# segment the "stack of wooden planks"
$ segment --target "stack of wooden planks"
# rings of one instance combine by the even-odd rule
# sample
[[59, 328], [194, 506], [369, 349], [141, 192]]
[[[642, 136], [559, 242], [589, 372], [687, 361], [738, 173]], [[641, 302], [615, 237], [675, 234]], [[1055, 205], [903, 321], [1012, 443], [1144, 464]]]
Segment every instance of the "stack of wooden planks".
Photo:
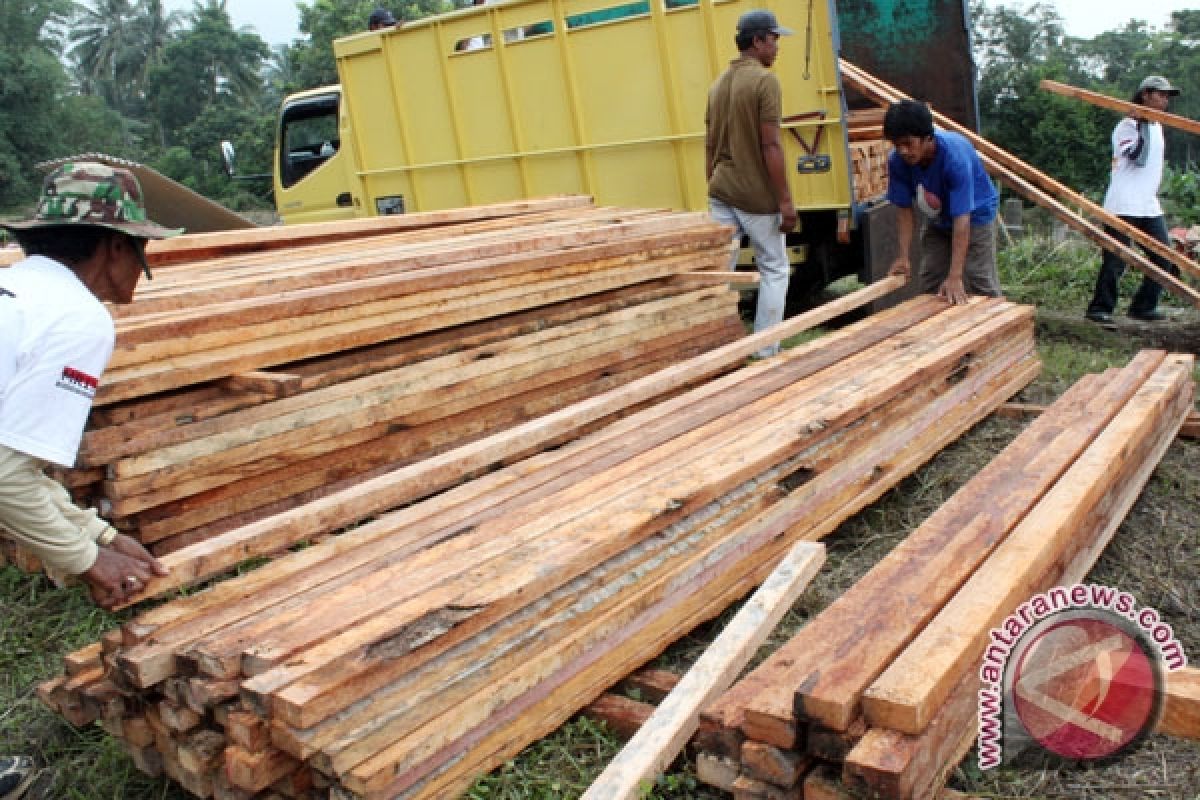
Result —
[[[487, 441], [394, 473], [214, 540], [171, 563], [179, 577], [211, 574], [221, 539], [225, 554], [248, 555], [253, 541], [271, 547], [335, 530], [349, 519], [374, 519], [245, 574], [142, 613], [101, 641], [67, 659], [66, 675], [41, 687], [41, 697], [77, 723], [96, 718], [126, 745], [142, 769], [165, 771], [200, 797], [449, 798], [575, 713], [700, 622], [718, 614], [763, 579], [796, 541], [821, 537], [876, 498], [1030, 381], [1037, 372], [1031, 309], [994, 299], [953, 307], [926, 296], [652, 405], [556, 449], [536, 454], [398, 510], [380, 514], [380, 502], [396, 506], [446, 468], [495, 450]], [[579, 413], [567, 409], [527, 426], [521, 437]], [[513, 443], [517, 434], [504, 432], [488, 439]]]
[[855, 202], [861, 204], [877, 201], [886, 194], [888, 182], [887, 160], [891, 150], [889, 143], [883, 137], [882, 125], [884, 108], [852, 110], [847, 114], [847, 134], [851, 156], [852, 180]]
[[1035, 420], [1010, 445], [866, 575], [703, 713], [701, 776], [743, 798], [809, 798], [808, 782], [828, 790], [831, 776], [840, 777], [842, 795], [903, 799], [935, 797], [975, 738], [979, 716], [980, 668], [991, 630], [1037, 592], [1082, 581], [1132, 505], [1192, 407], [1194, 357], [1144, 350], [1125, 368], [1083, 378]]
[[886, 195], [888, 184], [888, 158], [890, 154], [890, 145], [885, 141], [881, 139], [872, 141], [850, 141], [850, 150], [852, 159], [853, 181], [856, 202], [863, 203], [878, 199]]
[[117, 308], [117, 345], [83, 441], [77, 468], [60, 476], [80, 500], [92, 504], [161, 555], [594, 395], [742, 336], [736, 293], [729, 287], [727, 230], [700, 214], [594, 208], [577, 197], [397, 218], [181, 237], [161, 244], [158, 258], [172, 264], [140, 289], [135, 304]]

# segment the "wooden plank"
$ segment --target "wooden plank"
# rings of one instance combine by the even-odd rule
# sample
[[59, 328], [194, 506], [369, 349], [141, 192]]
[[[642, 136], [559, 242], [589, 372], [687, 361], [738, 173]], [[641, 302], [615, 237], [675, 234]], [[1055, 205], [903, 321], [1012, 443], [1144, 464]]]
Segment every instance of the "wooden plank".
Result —
[[155, 267], [234, 253], [258, 251], [278, 247], [292, 248], [304, 244], [334, 241], [408, 229], [450, 225], [467, 221], [532, 213], [560, 208], [581, 207], [592, 204], [589, 197], [564, 195], [512, 202], [417, 213], [294, 225], [253, 228], [245, 230], [187, 234], [173, 239], [150, 241], [147, 247], [147, 260]]
[[662, 703], [648, 722], [609, 764], [582, 796], [590, 800], [637, 797], [642, 783], [653, 780], [675, 757], [698, 726], [700, 709], [727, 688], [816, 574], [825, 559], [824, 546], [802, 541], [793, 547], [773, 572]]
[[[541, 694], [542, 700], [530, 698], [530, 704], [514, 709], [512, 719], [522, 722], [522, 732], [516, 734], [507, 727], [500, 727], [494, 735], [480, 734], [480, 738], [463, 753], [470, 753], [468, 761], [458, 763], [453, 771], [446, 771], [432, 776], [410, 790], [405, 796], [410, 798], [446, 796], [465, 787], [477, 771], [486, 769], [502, 760], [519, 748], [529, 734], [538, 735], [529, 729], [550, 730], [563, 718], [560, 709], [572, 706], [568, 691], [589, 694], [593, 690], [586, 688], [589, 680], [597, 680], [592, 676], [583, 675], [571, 684], [573, 688]], [[653, 643], [647, 644], [645, 639], [635, 639], [630, 645], [640, 644], [644, 648], [654, 648]], [[380, 791], [377, 796], [391, 796], [391, 788]], [[987, 412], [986, 408], [975, 411], [976, 419]], [[677, 622], [674, 630], [684, 630], [684, 625]], [[653, 649], [643, 649], [643, 654], [648, 658]], [[853, 513], [856, 504], [851, 503], [847, 513]], [[716, 602], [714, 593], [704, 599]], [[938, 427], [937, 433], [942, 433], [947, 425]], [[928, 451], [917, 459], [922, 460], [928, 456]], [[889, 480], [883, 480], [886, 485], [893, 485]]]
[[[873, 795], [896, 798], [917, 798], [936, 797], [947, 776], [975, 740], [978, 728], [979, 669], [977, 664], [965, 674], [926, 728], [917, 736], [879, 728], [870, 729], [860, 745], [847, 758], [843, 779], [850, 786]], [[1070, 555], [1043, 566], [1037, 586], [1044, 590], [1054, 585], [1073, 585], [1082, 581], [1135, 500], [1158, 460], [1153, 454], [1143, 461], [1119, 475], [1117, 491], [1109, 494], [1089, 510], [1078, 527], [1080, 543], [1071, 549]], [[1155, 451], [1159, 456], [1171, 437], [1163, 435]]]
[[[189, 429], [155, 437], [161, 444], [152, 451], [119, 460], [110, 467], [110, 477], [116, 481], [153, 472], [171, 479], [170, 467], [198, 471], [211, 462], [217, 468], [239, 463], [227, 455], [219, 459], [217, 454], [249, 446], [268, 446], [272, 438], [317, 425], [324, 431], [356, 412], [367, 422], [388, 419], [421, 409], [413, 404], [461, 397], [499, 382], [512, 382], [548, 372], [625, 345], [647, 341], [726, 314], [730, 306], [728, 293], [711, 290], [680, 295], [480, 348], [443, 356], [400, 370], [386, 372], [193, 425]], [[428, 394], [438, 390], [451, 393], [448, 397]], [[692, 306], [697, 314], [679, 313]], [[376, 409], [373, 417], [366, 409]]]
[[260, 524], [247, 526], [232, 534], [176, 553], [163, 559], [171, 572], [167, 577], [152, 579], [142, 592], [125, 600], [124, 607], [224, 571], [252, 554], [274, 552], [316, 534], [348, 525], [355, 520], [448, 487], [462, 475], [562, 436], [593, 421], [682, 386], [717, 367], [731, 365], [779, 338], [785, 338], [893, 292], [904, 281], [896, 275], [806, 314], [685, 363], [526, 424], [359, 486], [355, 492], [326, 499]]
[[732, 791], [734, 800], [803, 800], [806, 796], [801, 786], [787, 789], [754, 779], [742, 774], [733, 782]]
[[[645, 356], [614, 365], [604, 365], [614, 354], [563, 370], [568, 373], [595, 366], [591, 371], [567, 380], [414, 427], [393, 432], [389, 423], [374, 427], [377, 438], [276, 470], [265, 466], [259, 475], [231, 483], [151, 509], [145, 516], [153, 515], [147, 523], [138, 517], [138, 537], [145, 542], [155, 542], [173, 533], [190, 532], [173, 540], [167, 550], [156, 544], [156, 554], [171, 552], [232, 529], [344, 489], [353, 484], [499, 430], [557, 410], [616, 387], [735, 339], [742, 331], [740, 323], [729, 318], [713, 333], [705, 334], [703, 328], [694, 331], [683, 351], [673, 347], [649, 351]], [[640, 345], [621, 355], [633, 355], [643, 349]]]
[[[760, 427], [749, 440], [741, 430], [735, 430], [723, 435], [729, 446], [741, 448], [756, 454], [754, 460], [745, 460], [736, 467], [728, 462], [718, 446], [723, 442], [714, 439], [702, 428], [688, 435], [697, 443], [704, 456], [692, 458], [686, 469], [681, 469], [674, 450], [653, 456], [661, 461], [659, 469], [667, 468], [669, 477], [655, 479], [636, 461], [625, 462], [625, 468], [644, 482], [644, 490], [657, 497], [688, 498], [686, 505], [670, 501], [671, 515], [666, 515], [659, 511], [652, 515], [655, 525], [664, 525], [677, 513], [683, 514], [720, 492], [719, 486], [733, 487], [746, 475], [762, 469], [762, 464], [778, 461], [769, 448], [792, 448], [798, 446], [778, 437], [774, 429], [756, 408], [749, 406], [736, 413], [755, 419]], [[639, 493], [631, 492], [622, 499], [620, 507], [602, 506], [588, 512], [588, 517], [577, 517], [569, 534], [554, 533], [554, 537], [564, 536], [560, 542], [573, 563], [587, 552], [582, 544], [594, 538], [596, 545], [611, 546], [611, 541], [601, 532], [614, 526], [615, 521], [625, 519], [621, 524], [631, 530], [648, 510], [659, 508], [660, 501], [645, 498]], [[368, 624], [355, 628], [352, 640], [331, 639], [318, 649], [337, 656], [334, 660], [322, 665], [322, 670], [331, 670], [338, 664], [337, 672], [349, 682], [353, 674], [353, 689], [360, 690], [366, 688], [365, 671], [354, 675], [369, 663], [361, 653], [377, 637], [394, 628], [396, 621], [394, 617], [376, 615]], [[560, 506], [561, 500], [556, 498], [544, 511], [532, 510], [529, 515], [537, 521], [537, 526], [529, 528], [528, 537], [538, 536], [538, 526], [550, 526], [554, 513], [568, 513]], [[513, 576], [521, 574], [525, 569], [517, 555], [517, 562], [512, 569], [496, 569], [497, 579], [495, 591], [506, 593], [515, 588]], [[855, 391], [845, 399], [852, 407], [861, 402], [874, 404], [880, 400], [880, 396], [873, 396], [868, 386], [855, 378]], [[826, 404], [822, 413], [825, 426], [821, 431], [808, 431], [814, 442], [819, 440], [818, 433], [829, 434], [838, 428], [840, 415]], [[784, 414], [781, 425], [793, 416], [802, 417], [807, 413], [805, 403], [797, 401], [782, 401], [786, 407], [774, 412]], [[480, 615], [455, 627], [456, 635], [484, 622], [486, 616]], [[482, 526], [471, 533], [471, 537], [478, 536], [484, 544], [472, 547], [497, 547], [488, 541], [487, 528]], [[514, 529], [506, 524], [505, 554], [513, 544]], [[704, 491], [698, 492], [691, 482], [698, 474], [705, 474]], [[584, 482], [573, 488], [583, 497], [589, 497], [592, 491]], [[576, 527], [583, 519], [595, 520], [595, 530]], [[314, 662], [318, 650], [313, 648], [304, 659]], [[297, 671], [297, 659], [289, 659], [289, 670]], [[399, 668], [397, 662], [390, 661], [383, 665], [390, 670]], [[838, 392], [834, 386], [824, 386], [820, 392]], [[544, 540], [536, 544], [540, 552], [547, 552]], [[918, 356], [917, 350], [904, 347], [910, 356]], [[903, 384], [914, 377], [901, 372]], [[734, 415], [721, 420], [726, 424], [737, 420]], [[485, 593], [476, 586], [473, 596], [480, 597]], [[462, 537], [455, 545], [466, 546], [466, 537]], [[581, 536], [581, 530], [588, 530], [588, 540]], [[278, 715], [286, 713], [283, 708], [275, 708]], [[799, 384], [791, 388], [796, 391], [805, 389]], [[563, 578], [559, 570], [554, 570], [557, 579]], [[292, 724], [305, 725], [299, 718]], [[858, 370], [848, 369], [848, 374], [856, 374]], [[546, 580], [540, 571], [537, 580]], [[626, 506], [630, 511], [620, 513]], [[727, 479], [718, 478], [726, 473]]]
[[230, 781], [234, 786], [251, 791], [262, 791], [296, 771], [301, 765], [293, 759], [280, 751], [270, 749], [256, 753], [249, 752], [235, 745], [231, 745], [224, 750], [225, 771]]
[[[958, 679], [985, 647], [989, 630], [1038, 590], [1037, 580], [1046, 564], [1054, 564], [1069, 547], [1071, 538], [1090, 509], [1119, 484], [1118, 479], [1142, 468], [1144, 459], [1155, 465], [1193, 405], [1193, 387], [1190, 375], [1195, 358], [1172, 354], [1078, 459], [1076, 463], [1023, 520], [938, 615], [873, 684], [863, 697], [864, 714], [872, 724], [908, 733], [920, 733]], [[1147, 480], [1151, 468], [1141, 470]]]
[[742, 774], [752, 779], [766, 782], [782, 788], [791, 788], [797, 785], [813, 765], [813, 760], [803, 754], [759, 742], [747, 741], [742, 744], [740, 761]]
[[[172, 636], [183, 637], [183, 641], [200, 634], [188, 628], [165, 632], [160, 627], [187, 614], [201, 613], [211, 607], [225, 615], [230, 608], [229, 601], [235, 597], [244, 603], [251, 600], [257, 608], [266, 608], [270, 602], [269, 584], [288, 594], [301, 588], [297, 580], [323, 581], [314, 569], [316, 564], [327, 565], [334, 554], [348, 552], [363, 544], [387, 549], [355, 551], [365, 565], [396, 546], [383, 541], [403, 521], [412, 522], [426, 517], [437, 520], [441, 507], [475, 509], [472, 513], [492, 516], [507, 508], [505, 499], [497, 494], [499, 487], [507, 485], [516, 494], [533, 488], [543, 493], [555, 484], [546, 484], [548, 474], [538, 468], [570, 464], [600, 466], [628, 456], [613, 443], [628, 431], [637, 428], [647, 437], [649, 422], [642, 416], [618, 424], [606, 430], [604, 435], [536, 458], [525, 465], [475, 481], [418, 507], [391, 515], [353, 532], [229, 583], [217, 587], [202, 595], [145, 613], [134, 624], [126, 625], [125, 636], [132, 642], [146, 637], [153, 631], [159, 643], [154, 647], [160, 651], [172, 649]], [[676, 400], [655, 406], [648, 414], [667, 420], [678, 420], [676, 412], [686, 401]], [[226, 628], [235, 617], [221, 616], [203, 621], [207, 630]], [[443, 524], [456, 531], [456, 524], [474, 525], [486, 517], [463, 514], [457, 523], [448, 519]], [[704, 386], [700, 393], [717, 393], [736, 382], [732, 378]], [[682, 429], [670, 425], [654, 438], [643, 439], [645, 443], [673, 438]], [[127, 667], [142, 661], [133, 651], [122, 656]], [[744, 402], [735, 396], [730, 407]], [[150, 674], [142, 674], [140, 680], [145, 680]], [[898, 316], [897, 324], [905, 324]]]
[[103, 405], [134, 397], [329, 353], [474, 321], [482, 315], [498, 316], [578, 296], [660, 278], [679, 268], [682, 262], [659, 261], [620, 272], [560, 280], [519, 289], [509, 297], [496, 300], [485, 295], [457, 302], [445, 311], [432, 316], [417, 309], [403, 309], [292, 332], [258, 338], [239, 338], [239, 342], [210, 352], [191, 352], [147, 363], [109, 369], [95, 401]]
[[894, 800], [911, 800], [918, 797], [936, 796], [934, 785], [939, 789], [948, 775], [961, 760], [966, 750], [962, 745], [965, 738], [968, 748], [977, 733], [979, 677], [974, 671], [962, 677], [925, 731], [918, 735], [910, 735], [883, 728], [871, 728], [846, 757], [842, 775], [842, 782], [856, 793]]
[[645, 702], [655, 705], [659, 705], [679, 683], [682, 677], [678, 672], [662, 669], [642, 669], [627, 677], [622, 683], [626, 690]]
[[[953, 498], [795, 637], [740, 682], [725, 702], [744, 707], [743, 731], [751, 738], [787, 747], [796, 739], [797, 712], [829, 728], [844, 730], [859, 713], [860, 694], [934, 615], [992, 549], [1053, 484], [1087, 443], [1087, 435], [1095, 435], [1161, 360], [1161, 355], [1145, 355], [1122, 382], [1110, 382], [1098, 393], [1090, 381], [1065, 395], [1055, 416], [1039, 418]], [[1077, 423], [1088, 433], [1064, 433]]]
[[1101, 107], [1116, 111], [1128, 116], [1134, 116], [1156, 122], [1191, 133], [1200, 135], [1200, 121], [1136, 104], [1106, 95], [1048, 79], [1042, 79], [1039, 83], [1039, 88], [1059, 95], [1076, 99]]
[[[946, 421], [946, 415], [942, 414], [936, 414], [936, 420], [944, 425], [944, 421]], [[801, 506], [797, 506], [797, 510], [802, 509], [803, 506], [810, 510], [814, 507], [819, 507], [811, 504], [812, 503], [807, 503]], [[821, 481], [815, 481], [810, 482], [806, 487], [815, 486], [820, 486]], [[822, 524], [826, 518], [822, 517], [819, 521], [808, 521], [812, 524]], [[963, 397], [971, 397], [972, 395], [973, 389], [966, 389], [967, 393]], [[836, 524], [836, 521], [832, 522], [834, 528]], [[886, 491], [886, 489], [881, 489], [881, 491]], [[867, 471], [870, 473], [870, 470]]]
[[173, 313], [142, 314], [121, 319], [111, 368], [120, 368], [171, 355], [209, 349], [238, 341], [243, 330], [248, 335], [276, 335], [428, 303], [432, 309], [448, 301], [477, 295], [496, 294], [498, 298], [510, 295], [516, 287], [642, 266], [649, 263], [685, 260], [676, 273], [687, 273], [686, 258], [700, 265], [714, 249], [723, 251], [717, 235], [703, 236], [693, 232], [591, 247], [496, 259], [469, 260], [465, 263], [340, 281], [289, 292], [273, 290], [270, 294], [220, 303], [207, 299], [199, 308]]
[[257, 393], [278, 398], [290, 396], [300, 392], [302, 388], [302, 376], [276, 372], [254, 371], [232, 376], [223, 380], [223, 385], [235, 391]]
[[1200, 668], [1186, 667], [1168, 673], [1166, 677], [1166, 693], [1162, 717], [1158, 724], [1157, 732], [1172, 736], [1194, 740], [1200, 740]]
[[806, 776], [803, 787], [804, 795], [804, 800], [854, 800], [858, 797], [839, 780], [837, 771], [833, 766], [823, 765], [815, 769]]
[[605, 693], [588, 705], [581, 713], [590, 718], [603, 723], [621, 739], [628, 740], [641, 728], [654, 712], [654, 706], [647, 702], [638, 701], [625, 696], [611, 693]]
[[[106, 482], [113, 509], [128, 514], [205, 493], [207, 497], [184, 505], [193, 507], [221, 497], [216, 491], [235, 482], [263, 488], [268, 475], [280, 476], [296, 492], [314, 486], [300, 477], [312, 467], [346, 465], [345, 454], [352, 455], [360, 473], [390, 461], [398, 466], [418, 456], [427, 456], [537, 416], [563, 407], [569, 399], [584, 399], [602, 389], [622, 384], [625, 380], [608, 380], [673, 339], [681, 343], [704, 335], [706, 324], [690, 329], [686, 322], [665, 331], [665, 337], [650, 338], [656, 331], [635, 332], [574, 350], [546, 356], [540, 367], [535, 361], [510, 370], [502, 365], [477, 377], [464, 376], [463, 383], [377, 402], [371, 397], [349, 398], [347, 413], [328, 420], [329, 408], [302, 410], [295, 421], [280, 419], [281, 426], [295, 423], [296, 427], [188, 461], [186, 455], [171, 454], [173, 465], [156, 472]], [[729, 341], [731, 317], [713, 321], [725, 328], [724, 341]], [[326, 420], [325, 424], [308, 425], [314, 416]], [[592, 392], [582, 379], [592, 373]], [[670, 363], [681, 359], [668, 357], [658, 359]], [[220, 447], [219, 443], [196, 442], [207, 446]]]
[[737, 761], [703, 752], [696, 755], [696, 770], [698, 781], [728, 792], [732, 792], [734, 783], [740, 774], [740, 767]]
[[[811, 481], [797, 494], [791, 511], [781, 519], [776, 519], [777, 530], [799, 521], [821, 520], [817, 528], [808, 527], [805, 536], [817, 536], [834, 528], [842, 517], [839, 513], [818, 511], [826, 507], [817, 499], [823, 495], [817, 494], [819, 489], [832, 483], [833, 499], [823, 502], [838, 502], [842, 492], [860, 491], [859, 484], [844, 485], [834, 472], [828, 483], [818, 478]], [[877, 496], [915, 464], [900, 457], [877, 454], [866, 459], [844, 459], [830, 453], [830, 460], [840, 472], [856, 475], [867, 495], [859, 499], [860, 504], [843, 513], [850, 513]], [[985, 394], [970, 378], [955, 386], [963, 394], [949, 398], [945, 407], [930, 403], [923, 397], [916, 398], [916, 405], [930, 408], [924, 425], [939, 425], [939, 435], [950, 429], [953, 438], [957, 423], [953, 422], [954, 413], [947, 415], [947, 411], [957, 412], [964, 403]], [[368, 712], [391, 703], [387, 696], [377, 692], [369, 697], [370, 705], [363, 708]], [[404, 684], [397, 684], [394, 690], [399, 697], [422, 703], [421, 711], [425, 711], [424, 701], [413, 697]], [[878, 472], [875, 468], [881, 458], [897, 466], [898, 472], [890, 478], [888, 472]], [[446, 667], [448, 672], [456, 674], [461, 671], [450, 664]], [[430, 691], [440, 698], [441, 694], [432, 687]], [[848, 437], [847, 441], [856, 442], [855, 437]], [[490, 686], [485, 675], [483, 679], [485, 684]], [[354, 678], [356, 687], [360, 679]]]

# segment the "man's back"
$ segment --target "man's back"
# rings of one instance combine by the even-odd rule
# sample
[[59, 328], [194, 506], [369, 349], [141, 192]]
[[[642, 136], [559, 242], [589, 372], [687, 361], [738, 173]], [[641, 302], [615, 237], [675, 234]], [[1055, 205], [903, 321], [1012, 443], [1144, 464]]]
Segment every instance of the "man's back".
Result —
[[780, 124], [781, 115], [781, 91], [777, 78], [754, 58], [742, 57], [732, 62], [710, 89], [706, 117], [706, 123], [714, 155], [713, 173], [709, 183], [709, 195], [745, 212], [763, 214], [778, 212], [779, 206], [761, 151], [760, 123]]

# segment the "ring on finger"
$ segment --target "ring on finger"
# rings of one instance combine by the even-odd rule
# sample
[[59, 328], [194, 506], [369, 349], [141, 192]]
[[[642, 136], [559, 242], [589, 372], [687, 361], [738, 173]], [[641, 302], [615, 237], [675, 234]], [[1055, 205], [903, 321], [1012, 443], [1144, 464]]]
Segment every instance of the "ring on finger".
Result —
[[136, 589], [140, 584], [140, 580], [135, 576], [131, 575], [124, 578], [123, 584], [127, 587], [131, 589]]

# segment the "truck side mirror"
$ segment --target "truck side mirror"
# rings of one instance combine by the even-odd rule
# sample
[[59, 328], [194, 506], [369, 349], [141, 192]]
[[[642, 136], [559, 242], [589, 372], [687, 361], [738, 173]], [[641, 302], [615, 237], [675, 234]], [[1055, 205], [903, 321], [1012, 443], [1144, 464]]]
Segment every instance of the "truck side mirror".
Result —
[[227, 140], [222, 140], [220, 143], [221, 156], [225, 171], [230, 178], [233, 178], [235, 174], [235, 150], [233, 144]]

